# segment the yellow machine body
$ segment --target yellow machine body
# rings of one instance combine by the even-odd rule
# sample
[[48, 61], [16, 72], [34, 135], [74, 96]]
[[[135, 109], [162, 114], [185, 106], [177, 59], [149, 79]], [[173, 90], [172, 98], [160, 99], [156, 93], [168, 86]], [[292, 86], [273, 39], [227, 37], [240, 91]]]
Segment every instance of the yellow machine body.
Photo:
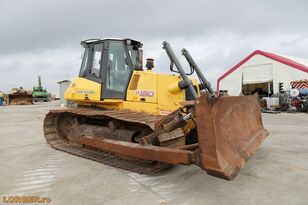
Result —
[[[172, 164], [195, 164], [212, 175], [222, 178], [232, 180], [264, 140], [269, 133], [263, 127], [260, 109], [259, 100], [253, 96], [228, 97], [217, 97], [199, 68], [186, 49], [182, 49], [182, 53], [190, 65], [190, 72], [186, 73], [167, 41], [163, 42], [163, 47], [170, 60], [170, 71], [177, 75], [153, 73], [154, 59], [148, 58], [144, 69], [143, 64], [142, 43], [131, 39], [90, 39], [80, 42], [85, 50], [78, 77], [72, 81], [65, 93], [65, 98], [77, 104], [78, 108], [51, 110], [44, 119], [44, 132], [47, 142], [55, 149], [135, 172], [152, 174], [162, 170]], [[195, 72], [198, 80], [189, 78]]]
[[[166, 115], [182, 106], [179, 103], [185, 101], [185, 90], [179, 89], [178, 84], [182, 79], [180, 76], [164, 74], [159, 74], [150, 70], [144, 71], [133, 71], [130, 81], [128, 85], [125, 99], [102, 99], [102, 88], [101, 84], [81, 77], [75, 78], [65, 92], [65, 98], [70, 101], [75, 101], [78, 105], [89, 106], [95, 106], [110, 109], [125, 109], [140, 112], [144, 112], [157, 115]], [[198, 95], [200, 92], [197, 84], [197, 80], [191, 79], [197, 89]]]

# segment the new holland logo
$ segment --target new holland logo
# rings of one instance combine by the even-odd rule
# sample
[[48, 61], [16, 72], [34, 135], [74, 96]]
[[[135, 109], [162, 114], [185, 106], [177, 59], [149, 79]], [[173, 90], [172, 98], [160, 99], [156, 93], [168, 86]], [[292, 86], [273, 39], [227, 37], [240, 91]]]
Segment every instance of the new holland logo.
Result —
[[155, 95], [155, 91], [153, 90], [136, 90], [136, 95], [140, 96], [141, 97], [153, 97]]
[[78, 90], [77, 93], [80, 94], [95, 94], [95, 91], [91, 90]]

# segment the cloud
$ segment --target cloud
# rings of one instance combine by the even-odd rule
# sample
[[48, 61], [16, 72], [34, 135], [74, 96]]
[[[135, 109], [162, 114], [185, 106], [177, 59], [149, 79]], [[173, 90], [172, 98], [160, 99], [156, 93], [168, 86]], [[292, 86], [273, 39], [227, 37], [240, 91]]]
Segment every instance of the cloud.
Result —
[[80, 64], [81, 58], [81, 54], [80, 50], [73, 49], [69, 47], [65, 47], [65, 48], [46, 50], [40, 53], [21, 53], [5, 55], [0, 56], [0, 90], [1, 90], [7, 93], [14, 87], [23, 87], [28, 90], [31, 90], [33, 86], [37, 86], [37, 77], [38, 75], [42, 76], [42, 83], [43, 87], [47, 87], [47, 90], [55, 94], [58, 94], [58, 87], [57, 82], [61, 80], [70, 78], [78, 75]]
[[308, 2], [303, 0], [293, 2], [281, 0], [265, 1], [246, 1], [242, 0], [232, 1], [206, 1], [198, 0], [194, 1], [178, 0], [165, 1], [159, 0], [153, 2], [137, 0], [123, 1], [116, 0], [110, 1], [93, 0], [89, 1], [31, 0], [26, 1], [2, 0], [0, 4], [0, 90], [9, 90], [13, 86], [23, 86], [29, 89], [36, 84], [36, 75], [42, 75], [44, 85], [53, 92], [57, 92], [57, 81], [77, 75], [80, 62], [80, 41], [89, 38], [114, 37], [130, 37], [142, 41], [144, 45], [144, 57], [155, 57], [156, 69], [161, 72], [168, 72], [169, 66], [169, 61], [162, 48], [161, 42], [165, 40], [169, 41], [178, 55], [182, 60], [183, 65], [187, 65], [180, 53], [180, 49], [184, 47], [188, 49], [214, 86], [219, 75], [234, 65], [254, 50], [258, 49], [301, 57], [308, 58], [308, 41], [306, 36], [308, 29], [306, 25]]

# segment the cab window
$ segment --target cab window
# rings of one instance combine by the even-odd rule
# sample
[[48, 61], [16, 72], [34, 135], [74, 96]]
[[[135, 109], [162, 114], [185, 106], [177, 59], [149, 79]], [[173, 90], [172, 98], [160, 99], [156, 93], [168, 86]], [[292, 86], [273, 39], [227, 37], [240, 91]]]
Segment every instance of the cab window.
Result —
[[126, 88], [131, 74], [131, 69], [129, 65], [128, 64], [128, 59], [125, 51], [123, 42], [121, 41], [111, 41], [109, 45], [109, 50], [107, 67], [106, 86], [107, 89], [113, 91], [119, 92], [124, 94]]
[[135, 50], [133, 46], [128, 46], [128, 50], [130, 57], [130, 58], [132, 62], [133, 68], [136, 68], [137, 66], [138, 51], [136, 48]]
[[103, 46], [103, 44], [96, 44], [93, 48], [92, 61], [92, 65], [91, 67], [90, 74], [95, 77], [100, 78], [101, 69], [102, 59], [101, 61]]
[[89, 49], [89, 47], [85, 47], [83, 56], [82, 61], [81, 68], [80, 66], [80, 71], [79, 75], [82, 76], [86, 75], [85, 74], [86, 69], [88, 64], [89, 52], [90, 47]]

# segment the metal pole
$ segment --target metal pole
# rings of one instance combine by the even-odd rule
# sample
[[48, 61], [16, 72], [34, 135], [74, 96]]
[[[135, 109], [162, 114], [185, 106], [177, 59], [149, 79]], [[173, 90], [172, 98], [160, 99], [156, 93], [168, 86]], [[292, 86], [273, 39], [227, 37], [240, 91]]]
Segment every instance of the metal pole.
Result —
[[163, 48], [166, 52], [169, 58], [175, 65], [184, 81], [187, 83], [188, 87], [194, 98], [195, 99], [199, 98], [198, 97], [198, 95], [192, 84], [192, 83], [188, 78], [188, 77], [185, 72], [177, 57], [175, 55], [170, 45], [167, 41], [164, 41], [163, 44]]
[[192, 66], [196, 72], [201, 82], [205, 87], [211, 95], [216, 96], [215, 92], [214, 91], [211, 86], [211, 85], [206, 79], [202, 72], [199, 68], [190, 54], [187, 49], [183, 48], [182, 51], [182, 56], [183, 54], [188, 62], [189, 62], [190, 66]]
[[38, 76], [38, 87], [41, 88], [42, 87], [41, 82], [41, 76]]

